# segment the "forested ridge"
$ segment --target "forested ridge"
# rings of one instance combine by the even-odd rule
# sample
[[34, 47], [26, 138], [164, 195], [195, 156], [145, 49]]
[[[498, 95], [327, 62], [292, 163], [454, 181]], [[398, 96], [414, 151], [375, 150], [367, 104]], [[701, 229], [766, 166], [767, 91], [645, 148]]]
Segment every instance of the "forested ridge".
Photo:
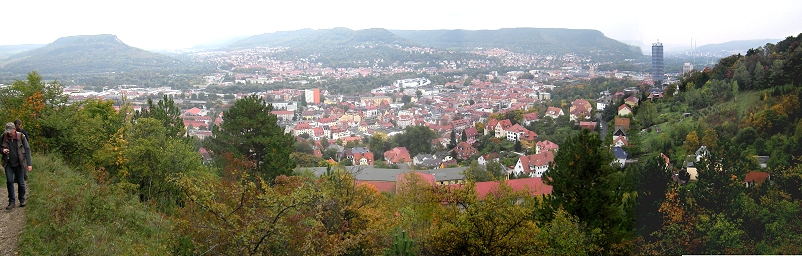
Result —
[[596, 60], [602, 61], [607, 60], [642, 57], [639, 47], [627, 45], [607, 37], [599, 31], [586, 29], [536, 28], [504, 28], [496, 30], [392, 30], [391, 32], [419, 45], [442, 48], [473, 48], [477, 47], [490, 48], [501, 48], [519, 52], [543, 54], [560, 54], [573, 53], [592, 56]]
[[[640, 161], [621, 170], [610, 165], [609, 139], [587, 129], [565, 138], [544, 182], [553, 186], [553, 194], [541, 197], [514, 191], [505, 185], [482, 199], [478, 197], [472, 181], [459, 188], [433, 187], [411, 174], [396, 194], [383, 194], [371, 185], [356, 185], [352, 174], [333, 163], [326, 174], [319, 177], [295, 168], [298, 164], [291, 156], [297, 141], [277, 125], [271, 106], [256, 96], [240, 99], [224, 113], [224, 124], [214, 129], [215, 137], [202, 143], [215, 155], [212, 164], [202, 165], [197, 143], [183, 136], [182, 122], [177, 121], [177, 106], [168, 98], [150, 104], [148, 112], [136, 113], [126, 104], [118, 112], [109, 101], [90, 100], [68, 106], [58, 83], [45, 83], [36, 72], [0, 91], [2, 120], [23, 119], [43, 170], [31, 206], [20, 249], [25, 254], [124, 254], [297, 255], [301, 254], [374, 255], [446, 255], [773, 254], [800, 254], [802, 225], [802, 112], [799, 105], [802, 81], [802, 35], [721, 60], [716, 66], [686, 76], [660, 99], [642, 101], [633, 111], [630, 145], [624, 148]], [[698, 179], [683, 184], [672, 179], [690, 160], [698, 170]], [[747, 172], [768, 172], [771, 177], [761, 183], [745, 184]], [[703, 145], [710, 151], [698, 159], [693, 155]], [[770, 156], [763, 169], [755, 156]]]

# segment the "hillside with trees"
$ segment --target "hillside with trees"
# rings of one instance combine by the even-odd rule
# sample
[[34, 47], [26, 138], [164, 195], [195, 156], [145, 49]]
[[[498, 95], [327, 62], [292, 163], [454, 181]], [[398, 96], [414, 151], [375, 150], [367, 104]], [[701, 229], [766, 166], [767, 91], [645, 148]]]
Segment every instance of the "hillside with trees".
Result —
[[[479, 47], [507, 49], [516, 52], [542, 54], [562, 54], [573, 53], [601, 60], [636, 58], [642, 56], [638, 48], [624, 44], [606, 37], [600, 31], [590, 30], [522, 28], [477, 31], [457, 30], [434, 30], [430, 31], [408, 30], [393, 30], [379, 29], [352, 30], [345, 28], [332, 29], [284, 31], [253, 36], [239, 41], [229, 46], [230, 50], [253, 47], [287, 47], [287, 49], [274, 55], [280, 58], [313, 58], [323, 63], [341, 67], [353, 67], [369, 65], [385, 66], [399, 60], [421, 62], [459, 59], [459, 52], [469, 51]], [[439, 49], [458, 50], [448, 53], [413, 54], [402, 49], [404, 47], [430, 47]]]
[[62, 37], [47, 45], [13, 55], [0, 64], [1, 71], [16, 73], [26, 73], [32, 70], [36, 70], [40, 73], [49, 74], [89, 73], [124, 72], [139, 70], [164, 70], [180, 68], [184, 66], [180, 60], [128, 46], [113, 35], [94, 35], [90, 36], [78, 36]]
[[802, 61], [802, 35], [749, 50], [745, 56], [735, 55], [723, 59], [713, 67], [686, 75], [677, 86], [679, 91], [669, 88], [664, 98], [636, 106], [632, 129], [640, 133], [630, 133], [630, 150], [639, 156], [640, 163], [631, 167], [634, 186], [638, 188], [635, 225], [636, 234], [644, 240], [638, 247], [642, 254], [798, 254], [802, 241], [795, 237], [802, 227], [802, 195], [800, 188], [802, 171], [800, 159], [802, 155], [802, 114], [799, 104]]
[[323, 46], [334, 47], [351, 47], [370, 44], [383, 44], [392, 45], [411, 46], [412, 44], [405, 39], [397, 36], [384, 29], [375, 29], [353, 30], [346, 28], [335, 28], [331, 29], [321, 29], [317, 30], [309, 29], [305, 29], [293, 31], [282, 31], [252, 36], [238, 41], [232, 44], [229, 48], [250, 48], [262, 46], [267, 47], [285, 47], [314, 48]]
[[722, 43], [714, 44], [708, 44], [695, 48], [694, 51], [701, 52], [736, 52], [754, 48], [756, 44], [757, 45], [764, 45], [767, 43], [771, 43], [783, 41], [779, 39], [757, 39], [753, 40], [743, 40], [731, 41]]
[[461, 49], [482, 47], [483, 48], [501, 48], [524, 53], [551, 54], [559, 54], [572, 53], [590, 56], [600, 60], [635, 58], [642, 56], [641, 51], [638, 47], [628, 45], [604, 36], [600, 31], [594, 30], [547, 28], [505, 28], [496, 30], [392, 30], [391, 32], [410, 41], [423, 46], [454, 49]]
[[413, 54], [401, 48], [415, 45], [406, 40], [386, 30], [378, 28], [359, 30], [353, 30], [345, 28], [334, 28], [332, 29], [321, 29], [317, 30], [307, 29], [292, 31], [283, 31], [252, 36], [238, 41], [229, 46], [228, 49], [238, 49], [258, 47], [284, 47], [285, 49], [274, 54], [274, 57], [282, 59], [310, 59], [331, 66], [340, 67], [387, 66], [401, 60], [408, 61], [432, 61], [437, 59], [430, 55]]

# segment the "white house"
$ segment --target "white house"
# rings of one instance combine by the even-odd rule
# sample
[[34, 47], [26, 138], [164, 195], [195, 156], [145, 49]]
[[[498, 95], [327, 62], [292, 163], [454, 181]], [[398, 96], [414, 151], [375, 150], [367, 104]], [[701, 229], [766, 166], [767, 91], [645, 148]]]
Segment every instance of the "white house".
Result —
[[558, 118], [560, 116], [564, 115], [564, 111], [560, 108], [554, 107], [549, 107], [547, 110], [545, 115], [550, 117], [554, 119]]
[[484, 155], [480, 156], [477, 160], [480, 165], [485, 165], [490, 162], [498, 162], [499, 160], [498, 153], [491, 153]]
[[554, 155], [552, 151], [548, 151], [538, 154], [522, 156], [521, 155], [512, 172], [519, 176], [523, 174], [527, 174], [531, 177], [541, 177], [548, 169], [550, 163], [554, 161]]
[[512, 141], [519, 141], [520, 139], [528, 130], [522, 126], [518, 124], [513, 125], [509, 127], [510, 128], [505, 129], [506, 135], [507, 140]]

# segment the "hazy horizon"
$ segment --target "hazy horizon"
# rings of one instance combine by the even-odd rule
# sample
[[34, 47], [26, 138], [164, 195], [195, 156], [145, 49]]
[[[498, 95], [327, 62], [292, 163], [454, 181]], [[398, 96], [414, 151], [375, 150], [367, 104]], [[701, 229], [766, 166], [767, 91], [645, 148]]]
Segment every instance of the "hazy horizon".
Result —
[[[551, 3], [508, 1], [411, 1], [375, 4], [371, 1], [354, 0], [346, 1], [310, 1], [301, 5], [294, 2], [265, 3], [236, 0], [228, 1], [223, 5], [200, 1], [165, 1], [111, 2], [84, 0], [70, 2], [48, 1], [29, 2], [9, 1], [0, 4], [0, 9], [11, 10], [3, 16], [6, 20], [27, 20], [16, 25], [0, 27], [0, 45], [48, 44], [62, 37], [80, 35], [113, 34], [128, 45], [149, 50], [170, 50], [185, 49], [229, 38], [303, 29], [327, 29], [338, 27], [353, 29], [382, 28], [390, 30], [429, 30], [446, 29], [489, 30], [520, 27], [586, 29], [598, 30], [613, 39], [645, 49], [658, 40], [667, 46], [691, 46], [692, 41], [698, 46], [741, 40], [768, 39], [783, 39], [788, 36], [795, 36], [802, 32], [802, 15], [797, 14], [802, 8], [802, 1], [763, 1], [760, 6], [773, 7], [768, 11], [745, 14], [752, 2], [732, 1], [723, 4], [716, 2], [673, 1], [665, 5], [644, 4], [639, 1], [623, 1]], [[29, 11], [22, 11], [36, 7], [36, 18], [30, 19]]]

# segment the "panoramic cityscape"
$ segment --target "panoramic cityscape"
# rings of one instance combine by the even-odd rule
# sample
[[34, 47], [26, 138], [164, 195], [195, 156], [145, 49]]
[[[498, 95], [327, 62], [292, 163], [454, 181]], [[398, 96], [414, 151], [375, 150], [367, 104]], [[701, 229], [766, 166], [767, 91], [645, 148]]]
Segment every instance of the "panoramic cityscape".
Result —
[[[775, 14], [754, 14], [753, 19], [733, 19], [732, 13], [743, 13], [748, 3], [721, 4], [684, 2], [663, 6], [622, 2], [569, 5], [561, 3], [391, 3], [369, 8], [363, 2], [261, 3], [235, 2], [213, 7], [180, 1], [152, 2], [109, 5], [49, 3], [27, 27], [16, 25], [0, 28], [0, 114], [7, 124], [2, 146], [7, 187], [0, 253], [6, 255], [116, 255], [120, 254], [191, 255], [571, 255], [802, 254], [802, 107], [802, 22], [796, 1], [768, 1]], [[650, 15], [657, 10], [682, 14], [658, 21]], [[24, 10], [24, 3], [2, 3], [0, 9]], [[19, 13], [0, 15], [8, 20], [25, 20]], [[137, 13], [146, 13], [153, 18], [145, 21]]]

